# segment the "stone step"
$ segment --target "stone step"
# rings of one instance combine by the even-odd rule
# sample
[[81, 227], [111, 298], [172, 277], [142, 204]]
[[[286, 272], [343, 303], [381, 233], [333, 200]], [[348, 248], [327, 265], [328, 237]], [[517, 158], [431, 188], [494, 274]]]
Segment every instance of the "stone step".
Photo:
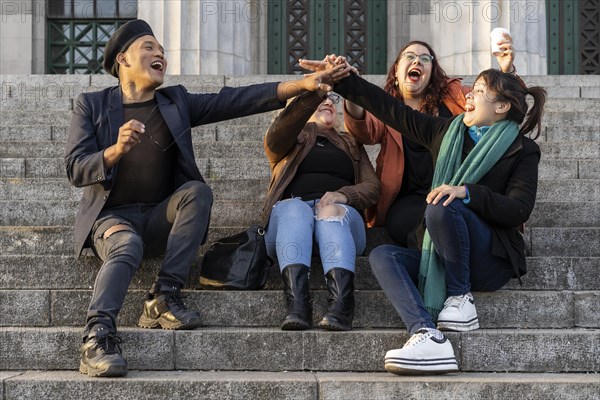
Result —
[[[12, 127], [22, 125], [41, 125], [66, 126], [70, 125], [72, 111], [68, 110], [55, 110], [44, 108], [39, 109], [29, 110], [20, 108], [12, 110], [0, 110], [0, 126]], [[279, 111], [271, 111], [269, 112], [227, 120], [226, 124], [239, 126], [248, 125], [268, 125], [273, 119]], [[583, 125], [587, 125], [584, 121]], [[225, 122], [221, 122], [223, 125]]]
[[[194, 141], [224, 141], [233, 140], [242, 141], [247, 140], [262, 141], [270, 124], [254, 125], [231, 125], [224, 124], [210, 124], [192, 128], [192, 137]], [[14, 126], [0, 126], [0, 142], [9, 141], [46, 141], [55, 140], [61, 142], [66, 142], [68, 131], [68, 126], [37, 125], [16, 125]], [[600, 141], [600, 127], [596, 126], [544, 126], [539, 141], [559, 141], [563, 142]]]
[[[0, 223], [5, 226], [62, 225], [74, 225], [79, 200], [15, 200], [0, 201]], [[598, 210], [598, 200], [588, 201], [578, 201], [574, 199], [570, 201], [558, 202], [547, 202], [543, 200], [538, 201], [527, 223], [527, 227], [600, 227], [600, 214]], [[221, 200], [216, 195], [211, 214], [211, 226], [218, 227], [248, 226], [260, 221], [260, 216], [265, 192], [264, 189], [255, 201], [241, 199]], [[227, 196], [236, 196], [235, 192], [228, 192]], [[569, 198], [568, 193], [561, 198]]]
[[[82, 257], [77, 260], [71, 254], [71, 246], [63, 243], [68, 249], [58, 249], [59, 244], [41, 242], [38, 238], [28, 241], [17, 237], [9, 246], [2, 242], [0, 260], [0, 289], [17, 290], [90, 290], [93, 286], [96, 275], [102, 263], [96, 257]], [[600, 257], [527, 257], [527, 274], [522, 277], [522, 285], [514, 278], [504, 288], [512, 290], [589, 291], [599, 290], [597, 275], [600, 268]], [[160, 268], [161, 258], [150, 258], [143, 261], [139, 271], [134, 277], [130, 285], [131, 290], [147, 290], [151, 287]], [[372, 271], [367, 256], [358, 256], [356, 262], [355, 286], [357, 290], [380, 290], [379, 284]], [[326, 290], [320, 258], [313, 257], [310, 285], [315, 290]], [[278, 263], [270, 268], [265, 290], [282, 290], [282, 283]], [[192, 265], [189, 280], [186, 287], [195, 289], [199, 287], [198, 281], [203, 251], [200, 251], [196, 260]], [[31, 247], [40, 249], [38, 253], [27, 254]], [[4, 241], [8, 235], [3, 235], [0, 240]]]
[[[593, 291], [542, 291], [502, 290], [494, 292], [473, 292], [481, 328], [566, 329], [578, 327], [600, 328], [600, 289]], [[185, 294], [188, 307], [201, 312], [204, 327], [278, 327], [285, 315], [285, 303], [283, 290], [235, 291], [186, 290]], [[86, 311], [92, 295], [92, 290], [0, 290], [0, 309], [4, 311], [0, 326], [19, 326], [24, 327], [47, 326], [82, 326], [85, 322]], [[397, 328], [405, 326], [382, 290], [356, 290], [355, 295], [356, 305], [353, 325], [355, 329], [370, 328]], [[129, 290], [117, 322], [118, 326], [137, 326], [147, 290]], [[327, 311], [328, 290], [312, 290], [314, 327]]]
[[[67, 89], [80, 88], [95, 90], [106, 87], [117, 85], [117, 81], [114, 77], [105, 74], [89, 75], [49, 75], [1, 74], [0, 79], [3, 92], [7, 97], [10, 90], [15, 96], [25, 93], [31, 88], [39, 89], [43, 91], [66, 92]], [[224, 86], [237, 87], [251, 84], [267, 82], [278, 82], [283, 80], [300, 79], [298, 75], [270, 75], [235, 75], [231, 76], [215, 75], [165, 75], [164, 85], [181, 85], [198, 88], [202, 91], [207, 91]], [[600, 81], [597, 75], [519, 75], [528, 86], [559, 87], [596, 87], [600, 85]], [[386, 75], [363, 75], [363, 78], [381, 87], [385, 81]], [[466, 84], [472, 84], [478, 75], [456, 75]]]
[[[526, 251], [529, 255], [537, 257], [600, 257], [600, 246], [596, 246], [600, 241], [600, 227], [527, 227], [525, 234]], [[72, 226], [52, 226], [48, 227], [36, 226], [0, 226], [0, 244], [1, 254], [57, 254], [66, 255], [71, 253], [72, 233]], [[207, 244], [200, 248], [200, 252], [204, 251], [210, 243], [220, 238], [237, 233], [245, 228], [239, 226], [229, 227], [220, 227], [210, 226], [208, 234]], [[367, 253], [377, 245], [390, 242], [385, 234], [381, 236], [378, 230], [367, 230]]]
[[[266, 160], [262, 141], [207, 141], [195, 140], [194, 145], [194, 153], [197, 158], [222, 159], [245, 159]], [[65, 144], [57, 141], [9, 141], [0, 143], [0, 158], [27, 158], [31, 156], [38, 158], [63, 158], [65, 153]], [[597, 160], [600, 156], [600, 142], [539, 142], [542, 156], [544, 160], [565, 159], [590, 159]], [[379, 152], [379, 146], [368, 146], [367, 151], [373, 161]]]
[[[240, 158], [233, 159], [215, 158], [210, 159], [198, 158], [196, 162], [205, 179], [263, 179], [268, 180], [270, 176], [270, 170], [266, 156], [254, 159]], [[64, 162], [62, 158], [0, 158], [0, 178], [32, 178], [66, 178]], [[546, 159], [543, 155], [539, 165], [539, 179], [597, 179], [600, 175], [600, 161], [592, 159]], [[376, 151], [371, 151], [370, 161], [374, 162]]]
[[[4, 111], [8, 114], [8, 111], [19, 110], [34, 112], [41, 110], [64, 111], [72, 111], [76, 100], [72, 95], [77, 89], [72, 89], [60, 90], [57, 88], [50, 88], [45, 93], [41, 90], [38, 94], [33, 91], [19, 93], [18, 91], [14, 91], [1, 97], [0, 104], [0, 109]], [[582, 91], [580, 87], [556, 87], [558, 88], [547, 87], [548, 96], [545, 106], [545, 111], [564, 111], [585, 112], [597, 110], [600, 103], [600, 94], [596, 95], [591, 87]], [[215, 90], [207, 91], [203, 86], [192, 86], [187, 88], [190, 93], [212, 93], [217, 92], [220, 88], [212, 88]], [[342, 106], [337, 106], [340, 110]]]
[[[79, 202], [83, 189], [74, 187], [64, 178], [0, 178], [0, 198], [12, 201], [26, 200], [45, 201], [49, 200], [72, 201]], [[600, 201], [600, 176], [593, 179], [578, 179], [574, 176], [557, 177], [558, 173], [550, 177], [552, 171], [548, 169], [547, 178], [539, 180], [536, 202], [554, 202], [555, 201], [572, 202]], [[251, 179], [221, 178], [219, 179], [208, 179], [207, 183], [213, 191], [213, 195], [216, 200], [237, 200], [263, 202], [269, 182], [266, 178]], [[565, 161], [569, 164], [578, 162]], [[561, 162], [555, 165], [560, 166]]]
[[[67, 109], [59, 110], [53, 110], [46, 107], [28, 110], [20, 107], [16, 109], [0, 111], [0, 126], [38, 125], [69, 126], [71, 118], [71, 111]], [[597, 114], [593, 106], [589, 107], [593, 110], [585, 111], [562, 109], [564, 108], [550, 110], [545, 113], [542, 121], [544, 126], [563, 126], [569, 128], [573, 126], [598, 127]], [[259, 114], [228, 120], [220, 124], [235, 125], [269, 125], [279, 111], [276, 110]]]
[[151, 392], [154, 398], [169, 398], [176, 394], [178, 398], [194, 398], [208, 400], [237, 399], [312, 399], [316, 400], [337, 399], [369, 399], [386, 400], [409, 399], [422, 400], [437, 399], [512, 399], [523, 398], [575, 400], [596, 400], [600, 385], [596, 374], [559, 373], [489, 373], [467, 372], [439, 376], [401, 377], [387, 373], [274, 372], [244, 371], [240, 372], [184, 371], [130, 371], [125, 379], [92, 379], [72, 371], [44, 371], [10, 372], [0, 372], [0, 382], [4, 385], [3, 399], [43, 398], [49, 400], [79, 400], [83, 398], [93, 398], [99, 393], [105, 393], [112, 398], [147, 398]]
[[[220, 370], [327, 371], [383, 372], [383, 360], [386, 350], [401, 347], [408, 337], [402, 329], [355, 330], [348, 332], [332, 332], [313, 330], [300, 332], [284, 331], [274, 328], [222, 328], [218, 327], [186, 331], [145, 330], [134, 328], [120, 330], [124, 340], [123, 351], [131, 370]], [[563, 330], [553, 329], [483, 329], [466, 333], [451, 333], [447, 334], [454, 348], [461, 371], [476, 372], [590, 372], [599, 370], [600, 364], [596, 349], [600, 340], [600, 330], [574, 329]], [[78, 368], [81, 328], [58, 327], [48, 328], [33, 328], [11, 327], [0, 330], [0, 341], [6, 349], [18, 349], [18, 351], [3, 351], [4, 356], [0, 361], [0, 370], [74, 370]]]

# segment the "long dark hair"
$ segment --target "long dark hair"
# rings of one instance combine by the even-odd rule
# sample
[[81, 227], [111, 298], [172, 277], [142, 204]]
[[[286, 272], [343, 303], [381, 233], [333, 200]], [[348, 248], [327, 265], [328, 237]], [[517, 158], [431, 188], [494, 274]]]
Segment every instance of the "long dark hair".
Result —
[[[514, 121], [519, 124], [523, 123], [520, 129], [520, 133], [524, 135], [530, 133], [537, 127], [537, 132], [532, 139], [537, 139], [541, 132], [541, 121], [546, 100], [546, 91], [540, 87], [534, 87], [528, 88], [521, 79], [512, 74], [506, 73], [493, 69], [489, 69], [480, 73], [477, 79], [482, 78], [485, 82], [488, 89], [494, 92], [500, 100], [509, 102], [511, 106], [506, 119]], [[530, 95], [534, 98], [534, 103], [529, 111], [526, 99], [526, 95]], [[523, 124], [525, 117], [527, 118]]]
[[390, 68], [384, 86], [384, 90], [393, 96], [401, 100], [404, 100], [396, 82], [396, 72], [398, 62], [406, 49], [412, 45], [420, 45], [426, 47], [433, 57], [431, 78], [429, 83], [424, 92], [424, 99], [421, 111], [431, 115], [436, 114], [439, 103], [448, 95], [446, 84], [448, 77], [438, 61], [436, 54], [428, 43], [421, 41], [411, 41], [401, 48], [393, 64]]

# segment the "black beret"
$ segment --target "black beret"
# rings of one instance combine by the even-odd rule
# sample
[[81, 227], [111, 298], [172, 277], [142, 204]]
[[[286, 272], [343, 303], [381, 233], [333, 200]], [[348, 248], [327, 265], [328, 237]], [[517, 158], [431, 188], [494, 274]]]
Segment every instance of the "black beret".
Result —
[[110, 74], [118, 78], [118, 72], [116, 60], [116, 56], [120, 53], [124, 52], [135, 40], [143, 36], [149, 35], [154, 36], [153, 32], [149, 24], [143, 20], [139, 19], [129, 21], [117, 29], [112, 35], [105, 46], [104, 55], [104, 60], [103, 65], [105, 70]]

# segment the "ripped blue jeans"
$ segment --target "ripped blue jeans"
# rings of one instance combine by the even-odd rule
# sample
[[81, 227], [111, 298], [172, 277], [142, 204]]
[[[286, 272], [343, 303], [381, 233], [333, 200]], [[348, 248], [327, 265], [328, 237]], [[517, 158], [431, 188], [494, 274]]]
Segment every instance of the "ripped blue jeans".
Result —
[[352, 207], [344, 204], [335, 204], [343, 209], [343, 216], [317, 217], [314, 209], [320, 200], [303, 201], [299, 198], [293, 198], [280, 201], [273, 206], [265, 236], [268, 254], [272, 257], [277, 257], [281, 271], [290, 264], [304, 264], [310, 268], [313, 244], [317, 244], [325, 275], [331, 268], [342, 268], [354, 272], [356, 256], [364, 252], [366, 244], [366, 235], [364, 221], [358, 211]]

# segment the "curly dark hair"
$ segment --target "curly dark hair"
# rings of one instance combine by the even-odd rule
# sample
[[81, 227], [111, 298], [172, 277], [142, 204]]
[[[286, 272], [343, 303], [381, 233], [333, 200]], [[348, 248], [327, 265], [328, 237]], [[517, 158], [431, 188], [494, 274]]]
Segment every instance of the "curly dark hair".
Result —
[[436, 54], [428, 43], [421, 41], [410, 41], [400, 50], [394, 62], [390, 68], [384, 86], [384, 90], [393, 96], [401, 100], [404, 100], [402, 95], [396, 83], [396, 72], [398, 62], [406, 49], [412, 45], [420, 45], [426, 47], [431, 55], [434, 57], [432, 63], [432, 72], [430, 81], [424, 92], [424, 102], [421, 111], [431, 115], [437, 115], [438, 105], [448, 94], [448, 90], [446, 86], [446, 82], [449, 78], [439, 63]]

